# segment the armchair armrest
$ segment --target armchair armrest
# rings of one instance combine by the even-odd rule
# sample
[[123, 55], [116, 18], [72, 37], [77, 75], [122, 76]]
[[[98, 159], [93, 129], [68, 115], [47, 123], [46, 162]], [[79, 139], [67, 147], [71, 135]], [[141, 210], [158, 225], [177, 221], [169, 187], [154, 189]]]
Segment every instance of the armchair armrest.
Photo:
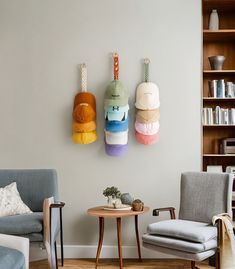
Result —
[[175, 208], [173, 207], [166, 207], [164, 208], [159, 208], [153, 209], [153, 216], [159, 216], [159, 213], [162, 211], [169, 211], [171, 219], [176, 219], [175, 212]]
[[217, 255], [216, 260], [216, 268], [220, 268], [221, 258], [221, 245], [223, 238], [222, 240], [223, 236], [223, 227], [222, 229], [223, 224], [221, 219], [217, 219], [216, 221], [217, 231], [217, 248], [216, 257]]
[[0, 245], [6, 247], [18, 250], [18, 251], [22, 252], [25, 258], [25, 268], [28, 269], [29, 267], [29, 239], [27, 238], [16, 236], [8, 235], [4, 234], [0, 234]]
[[65, 203], [60, 201], [55, 201], [55, 202], [50, 204], [50, 208], [63, 208], [65, 205]]

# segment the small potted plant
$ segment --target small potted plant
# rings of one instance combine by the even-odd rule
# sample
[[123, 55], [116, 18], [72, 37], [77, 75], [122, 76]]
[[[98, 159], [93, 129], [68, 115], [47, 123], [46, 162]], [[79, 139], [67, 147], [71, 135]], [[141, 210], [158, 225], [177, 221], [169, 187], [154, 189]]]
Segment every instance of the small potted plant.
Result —
[[117, 208], [121, 206], [121, 202], [120, 197], [121, 199], [121, 193], [118, 189], [117, 187], [111, 186], [113, 187], [108, 187], [103, 191], [103, 195], [108, 198], [107, 201], [109, 206]]

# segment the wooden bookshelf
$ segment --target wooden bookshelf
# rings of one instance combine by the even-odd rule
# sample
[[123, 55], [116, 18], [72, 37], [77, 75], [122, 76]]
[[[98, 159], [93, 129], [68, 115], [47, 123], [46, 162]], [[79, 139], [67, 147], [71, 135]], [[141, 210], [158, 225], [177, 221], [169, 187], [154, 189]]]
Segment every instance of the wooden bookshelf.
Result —
[[[235, 83], [235, 5], [235, 0], [202, 0], [203, 29], [202, 30], [203, 42], [202, 46], [203, 50], [202, 65], [202, 108], [207, 107], [214, 109], [217, 105], [223, 108], [235, 108], [235, 98], [219, 98], [211, 97], [209, 89], [209, 81], [223, 79], [227, 82], [228, 81]], [[220, 146], [223, 139], [228, 138], [235, 138], [235, 125], [215, 124], [202, 124], [202, 170], [206, 171], [208, 165], [221, 165], [224, 172], [227, 166], [235, 166], [235, 154], [221, 154]], [[216, 55], [225, 55], [225, 60], [223, 70], [211, 70], [210, 64], [208, 58], [209, 56], [213, 56]], [[216, 9], [219, 17], [219, 29], [215, 31], [209, 30], [209, 19], [212, 9]], [[234, 202], [234, 214], [235, 212], [235, 200]]]

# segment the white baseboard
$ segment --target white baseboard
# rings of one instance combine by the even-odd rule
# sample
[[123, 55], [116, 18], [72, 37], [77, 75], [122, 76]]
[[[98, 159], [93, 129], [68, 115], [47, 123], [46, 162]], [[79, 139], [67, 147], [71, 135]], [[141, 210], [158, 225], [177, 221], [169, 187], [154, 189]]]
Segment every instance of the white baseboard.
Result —
[[[71, 258], [75, 259], [82, 258], [95, 258], [96, 256], [97, 246], [91, 245], [93, 246], [85, 245], [64, 245], [64, 258]], [[151, 250], [141, 247], [142, 258], [149, 259], [159, 259], [172, 258], [171, 256]], [[47, 257], [45, 249], [43, 250], [34, 244], [30, 248], [30, 261], [32, 261], [46, 259]], [[116, 246], [107, 246], [103, 245], [102, 248], [100, 258], [118, 258], [118, 250]], [[138, 258], [137, 249], [137, 247], [133, 246], [123, 246], [122, 248], [123, 258], [127, 258], [131, 259]], [[58, 253], [58, 257], [60, 257], [60, 246], [58, 246], [57, 253]]]

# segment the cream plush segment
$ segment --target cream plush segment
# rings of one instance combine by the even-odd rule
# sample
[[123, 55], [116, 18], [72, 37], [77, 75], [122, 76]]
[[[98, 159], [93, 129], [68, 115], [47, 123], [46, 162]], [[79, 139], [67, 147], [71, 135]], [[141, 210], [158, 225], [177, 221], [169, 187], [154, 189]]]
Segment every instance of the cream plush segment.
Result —
[[32, 212], [28, 206], [24, 204], [17, 189], [17, 187], [16, 182], [14, 182], [8, 185], [3, 188], [0, 188], [0, 217], [15, 215], [19, 214], [23, 214], [32, 213]]
[[136, 108], [143, 110], [151, 110], [156, 109], [160, 107], [159, 89], [158, 87], [155, 83], [149, 82], [144, 82], [140, 84], [139, 84], [136, 91], [136, 102], [135, 104]]

